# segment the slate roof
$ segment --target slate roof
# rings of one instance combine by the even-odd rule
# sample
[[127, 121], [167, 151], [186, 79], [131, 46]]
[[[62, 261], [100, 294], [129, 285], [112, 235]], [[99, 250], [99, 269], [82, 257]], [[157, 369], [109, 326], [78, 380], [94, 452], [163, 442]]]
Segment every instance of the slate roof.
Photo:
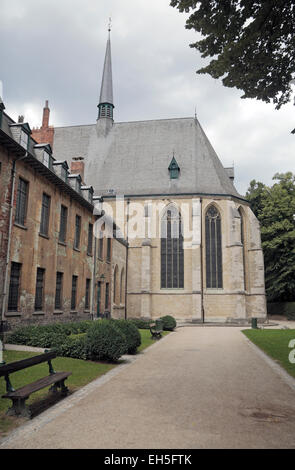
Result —
[[[55, 158], [70, 160], [75, 157], [85, 157], [85, 178], [96, 190], [95, 195], [106, 195], [111, 194], [113, 189], [116, 194], [128, 196], [145, 195], [199, 194], [208, 195], [225, 195], [243, 198], [237, 191], [197, 119], [191, 118], [158, 120], [118, 123], [114, 123], [108, 133], [105, 129], [105, 123], [100, 120], [95, 125], [55, 128], [54, 151]], [[174, 155], [180, 168], [179, 179], [171, 180], [168, 168]]]

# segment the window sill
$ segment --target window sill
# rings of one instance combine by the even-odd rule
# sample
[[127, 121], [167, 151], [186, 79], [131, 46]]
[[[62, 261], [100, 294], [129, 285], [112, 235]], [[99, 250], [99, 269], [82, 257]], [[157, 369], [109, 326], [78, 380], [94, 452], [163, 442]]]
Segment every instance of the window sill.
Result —
[[33, 315], [36, 316], [41, 315], [39, 316], [44, 316], [45, 314], [45, 312], [41, 311], [37, 311], [33, 312]]
[[87, 256], [92, 257], [93, 257], [93, 253], [87, 253]]
[[60, 315], [64, 313], [62, 310], [54, 310], [53, 314], [56, 315]]
[[73, 250], [80, 253], [81, 251], [79, 248], [73, 247]]
[[104, 262], [104, 259], [102, 257], [98, 256], [97, 258], [99, 261]]
[[10, 311], [5, 313], [5, 317], [18, 317], [22, 316], [22, 313], [17, 311]]
[[15, 222], [14, 225], [15, 226], [23, 230], [26, 230], [27, 232], [28, 228], [27, 227], [21, 224]]
[[78, 312], [74, 310], [69, 312], [71, 313], [70, 314], [76, 315], [77, 313], [78, 315]]
[[90, 309], [84, 309], [84, 313], [90, 313]]
[[49, 240], [49, 236], [45, 234], [39, 233], [39, 236], [48, 240]]
[[58, 243], [58, 244], [63, 246], [66, 247], [67, 245], [68, 244], [64, 242], [59, 240]]

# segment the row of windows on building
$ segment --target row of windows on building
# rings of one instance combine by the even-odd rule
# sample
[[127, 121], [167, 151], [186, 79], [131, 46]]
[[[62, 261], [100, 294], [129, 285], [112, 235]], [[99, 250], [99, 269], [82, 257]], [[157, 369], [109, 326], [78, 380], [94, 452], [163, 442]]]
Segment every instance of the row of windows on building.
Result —
[[[171, 288], [176, 289], [184, 287], [184, 255], [181, 216], [176, 207], [172, 207], [163, 217], [161, 231], [161, 288]], [[206, 212], [205, 219], [205, 246], [206, 274], [206, 287], [219, 289], [223, 288], [222, 253], [222, 241], [221, 218], [219, 211], [214, 205], [211, 205]], [[241, 220], [241, 243], [243, 247], [244, 286], [245, 288], [245, 259], [244, 232], [243, 215], [239, 209]]]
[[[13, 262], [12, 261], [11, 266], [10, 283], [8, 301], [8, 312], [17, 312], [19, 307], [19, 300], [21, 281], [21, 274], [22, 264]], [[42, 312], [45, 307], [44, 303], [45, 295], [44, 297], [45, 287], [45, 269], [37, 267], [35, 297], [35, 301], [34, 308], [35, 312]], [[56, 272], [56, 283], [54, 309], [58, 311], [62, 311], [64, 307], [63, 302], [64, 294], [63, 296], [64, 273], [60, 272]], [[79, 279], [77, 275], [72, 275], [71, 298], [71, 311], [75, 311], [77, 308], [77, 296]], [[85, 293], [84, 310], [90, 310], [91, 279], [87, 278], [85, 286]], [[106, 283], [105, 294], [105, 309], [109, 310], [109, 283]]]
[[[26, 222], [29, 192], [29, 183], [23, 179], [19, 177], [16, 206], [15, 223], [22, 226], [25, 226]], [[48, 238], [49, 232], [50, 208], [51, 204], [51, 197], [45, 193], [43, 193], [42, 197], [41, 220], [39, 234]], [[65, 205], [61, 205], [60, 210], [59, 242], [65, 244], [67, 240], [68, 209]], [[75, 221], [74, 243], [73, 248], [77, 250], [80, 250], [81, 234], [81, 216], [76, 214]], [[93, 224], [89, 222], [88, 231], [87, 254], [92, 257], [93, 251]], [[102, 259], [103, 257], [103, 250], [104, 238], [100, 236], [98, 248], [98, 257]], [[107, 237], [107, 261], [110, 261], [111, 257], [111, 239]]]

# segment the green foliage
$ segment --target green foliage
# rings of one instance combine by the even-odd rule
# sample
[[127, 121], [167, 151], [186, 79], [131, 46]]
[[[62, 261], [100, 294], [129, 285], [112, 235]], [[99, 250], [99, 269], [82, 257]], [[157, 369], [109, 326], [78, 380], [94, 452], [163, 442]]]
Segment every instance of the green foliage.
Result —
[[181, 12], [191, 13], [186, 23], [186, 28], [195, 30], [204, 37], [190, 46], [198, 50], [203, 58], [209, 57], [213, 58], [208, 65], [198, 70], [200, 74], [208, 73], [214, 78], [222, 78], [223, 85], [229, 87], [236, 87], [244, 92], [243, 98], [255, 98], [268, 102], [273, 101], [278, 109], [290, 100], [291, 89], [289, 84], [295, 71], [294, 35], [295, 31], [295, 0], [171, 0], [171, 6], [176, 8]]
[[119, 328], [121, 332], [125, 335], [127, 343], [127, 348], [128, 346], [127, 353], [130, 354], [136, 354], [137, 350], [137, 349], [141, 344], [141, 336], [138, 329], [134, 323], [134, 322], [127, 320], [111, 320], [113, 323], [115, 327]]
[[82, 334], [68, 336], [62, 339], [57, 339], [53, 342], [52, 346], [57, 352], [58, 356], [66, 357], [70, 357], [76, 359], [80, 359], [87, 360], [86, 347], [86, 334], [84, 333]]
[[284, 315], [290, 320], [295, 320], [295, 302], [275, 302], [273, 303], [268, 303], [267, 306], [267, 311], [269, 315]]
[[139, 318], [131, 318], [129, 321], [133, 322], [137, 327], [139, 329], [149, 329], [152, 322], [151, 320], [146, 320]]
[[13, 344], [20, 344], [35, 347], [46, 348], [50, 348], [55, 341], [59, 340], [63, 340], [67, 334], [67, 330], [62, 328], [58, 325], [46, 325], [42, 326], [27, 326], [21, 327], [17, 329], [8, 336], [7, 342]]
[[106, 320], [101, 320], [93, 322], [92, 326], [87, 331], [85, 340], [87, 357], [92, 360], [103, 360], [116, 362], [121, 356], [127, 352], [128, 348], [125, 335], [114, 325], [112, 321]]
[[250, 202], [254, 200], [256, 205], [256, 214], [261, 226], [261, 232], [262, 244], [264, 255], [266, 290], [268, 301], [293, 301], [295, 298], [295, 176], [290, 172], [283, 174], [277, 173], [273, 178], [276, 182], [269, 188], [259, 183], [253, 182], [248, 191], [247, 197]]
[[16, 344], [32, 346], [32, 347], [49, 348], [53, 346], [53, 344], [60, 344], [68, 336], [72, 334], [77, 334], [86, 332], [93, 322], [88, 321], [80, 321], [82, 322], [64, 323], [57, 323], [46, 325], [39, 325], [31, 326], [31, 325], [18, 328], [11, 333], [7, 338], [7, 342], [11, 344]]
[[166, 316], [160, 318], [160, 319], [162, 322], [163, 326], [163, 330], [169, 331], [173, 331], [176, 328], [177, 324], [175, 320], [172, 316], [168, 315]]

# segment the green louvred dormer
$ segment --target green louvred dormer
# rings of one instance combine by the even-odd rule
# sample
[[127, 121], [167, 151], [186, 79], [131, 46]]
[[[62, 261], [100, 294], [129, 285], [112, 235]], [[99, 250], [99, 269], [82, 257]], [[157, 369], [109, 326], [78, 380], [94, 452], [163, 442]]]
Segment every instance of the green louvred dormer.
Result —
[[170, 179], [178, 179], [179, 177], [180, 172], [180, 168], [174, 156], [173, 157], [168, 169], [170, 174]]

